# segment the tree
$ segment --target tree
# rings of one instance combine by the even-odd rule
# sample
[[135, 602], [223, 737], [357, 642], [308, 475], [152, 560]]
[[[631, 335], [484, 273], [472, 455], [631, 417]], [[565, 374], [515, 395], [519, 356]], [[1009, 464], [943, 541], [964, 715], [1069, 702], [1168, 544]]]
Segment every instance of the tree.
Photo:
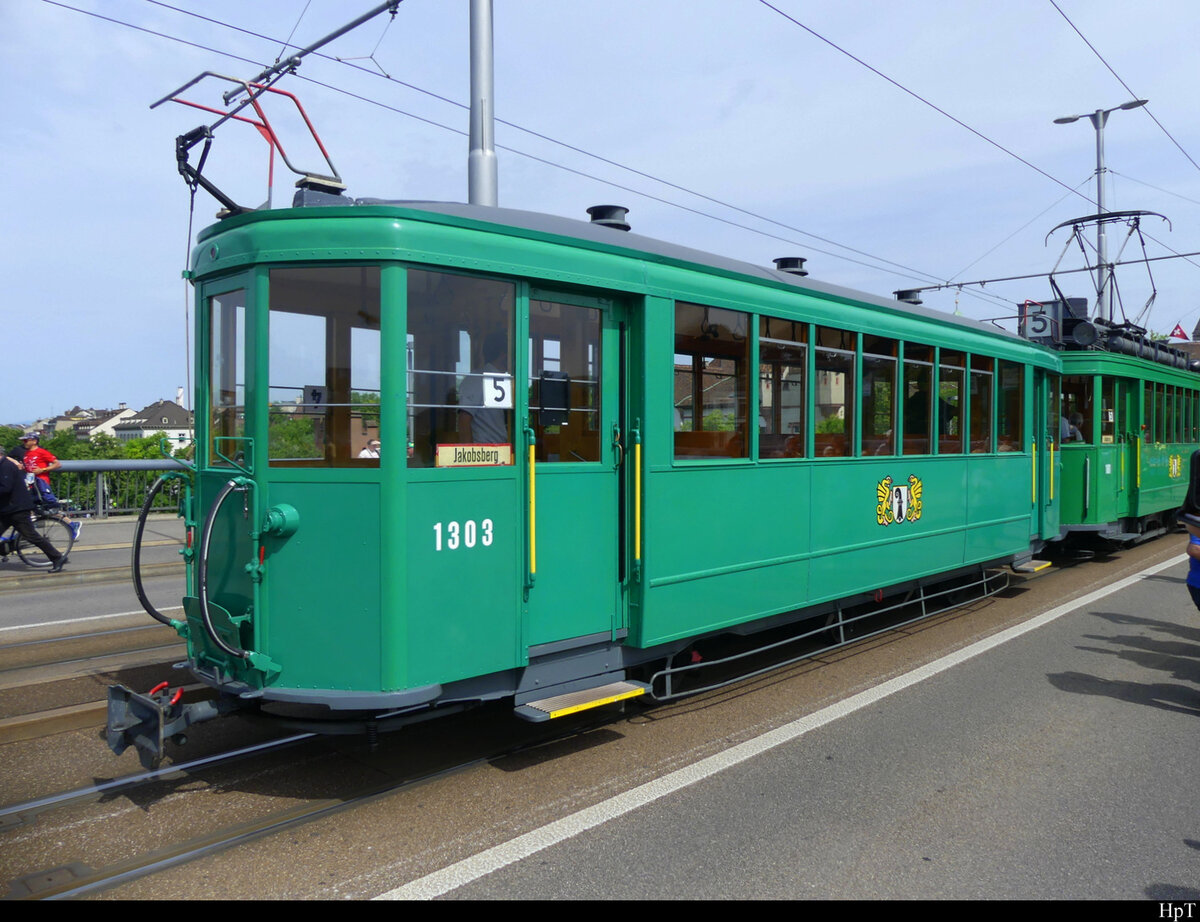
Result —
[[312, 458], [317, 456], [314, 424], [312, 418], [291, 414], [272, 414], [269, 423], [269, 458]]

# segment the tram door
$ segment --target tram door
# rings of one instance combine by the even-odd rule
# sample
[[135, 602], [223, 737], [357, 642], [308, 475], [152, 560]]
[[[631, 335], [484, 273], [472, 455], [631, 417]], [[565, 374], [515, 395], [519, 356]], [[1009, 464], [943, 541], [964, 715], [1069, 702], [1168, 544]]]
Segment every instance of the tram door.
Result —
[[625, 625], [620, 561], [623, 529], [621, 475], [625, 457], [623, 335], [624, 309], [614, 300], [535, 289], [530, 292], [527, 344], [528, 402], [523, 463], [528, 502], [526, 527], [527, 557], [525, 642], [528, 647], [603, 634], [608, 636]]
[[1060, 462], [1060, 377], [1034, 368], [1034, 427], [1031, 440], [1033, 472], [1031, 498], [1035, 505], [1034, 524], [1037, 535], [1044, 539], [1058, 537], [1059, 530], [1062, 466]]
[[1116, 517], [1123, 518], [1136, 515], [1137, 501], [1137, 467], [1139, 451], [1140, 431], [1137, 425], [1140, 394], [1136, 381], [1124, 378], [1105, 378], [1106, 383], [1112, 381], [1115, 389], [1113, 401], [1114, 410], [1113, 429], [1117, 443], [1116, 461], [1118, 465], [1116, 497]]

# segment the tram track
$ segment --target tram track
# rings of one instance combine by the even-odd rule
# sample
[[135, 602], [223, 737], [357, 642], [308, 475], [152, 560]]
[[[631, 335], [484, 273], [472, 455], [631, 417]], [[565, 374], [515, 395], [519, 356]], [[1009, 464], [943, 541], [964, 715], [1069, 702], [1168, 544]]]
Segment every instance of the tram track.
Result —
[[72, 729], [104, 725], [105, 689], [110, 681], [127, 681], [139, 688], [169, 664], [182, 660], [187, 651], [175, 632], [159, 624], [140, 624], [87, 631], [30, 629], [30, 636], [0, 644], [0, 715], [0, 743], [48, 735]]
[[[437, 765], [425, 772], [390, 774], [328, 796], [263, 811], [247, 819], [241, 810], [234, 821], [196, 833], [191, 827], [182, 827], [193, 834], [173, 840], [161, 838], [153, 847], [108, 863], [89, 863], [89, 856], [77, 853], [70, 859], [8, 879], [6, 899], [68, 899], [99, 893], [143, 876], [188, 863], [208, 855], [293, 830], [305, 824], [425, 785], [483, 764], [531, 752], [545, 746], [590, 732], [614, 720], [612, 713], [575, 721], [569, 728], [541, 725], [529, 731], [529, 738], [516, 743], [502, 736], [497, 744], [450, 763]], [[0, 808], [0, 835], [7, 837], [7, 847], [19, 849], [30, 844], [21, 831], [37, 833], [37, 826], [47, 827], [41, 837], [62, 840], [75, 838], [63, 832], [79, 826], [80, 817], [67, 817], [60, 826], [45, 823], [53, 812], [114, 802], [118, 798], [130, 799], [138, 788], [187, 779], [204, 771], [274, 755], [310, 743], [315, 753], [302, 761], [325, 759], [330, 753], [323, 752], [328, 741], [308, 732], [98, 784]], [[253, 777], [263, 770], [252, 765], [245, 777]]]

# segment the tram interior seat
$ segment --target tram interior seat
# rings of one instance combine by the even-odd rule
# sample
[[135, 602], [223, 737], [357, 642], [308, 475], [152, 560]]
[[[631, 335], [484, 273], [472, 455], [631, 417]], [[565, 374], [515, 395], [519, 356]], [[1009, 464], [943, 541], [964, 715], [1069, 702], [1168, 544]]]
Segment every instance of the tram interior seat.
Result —
[[904, 443], [904, 454], [908, 455], [927, 454], [931, 451], [928, 437], [905, 437], [903, 441]]
[[847, 455], [846, 446], [846, 435], [840, 434], [817, 433], [816, 438], [816, 457], [842, 457]]
[[760, 457], [767, 458], [779, 458], [796, 456], [788, 452], [788, 444], [789, 436], [773, 434], [759, 434], [759, 447]]
[[730, 444], [733, 440], [734, 433], [726, 431], [676, 431], [675, 436], [675, 447], [677, 455], [690, 457], [730, 457]]

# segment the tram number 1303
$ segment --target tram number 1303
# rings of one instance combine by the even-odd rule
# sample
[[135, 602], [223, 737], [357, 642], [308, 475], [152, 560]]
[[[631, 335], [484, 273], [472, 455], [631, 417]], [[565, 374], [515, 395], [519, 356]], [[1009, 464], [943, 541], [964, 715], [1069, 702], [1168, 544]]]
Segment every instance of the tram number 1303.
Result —
[[435, 550], [440, 552], [444, 549], [455, 550], [461, 547], [472, 548], [478, 544], [488, 548], [493, 542], [493, 523], [491, 519], [485, 519], [478, 523], [473, 520], [468, 520], [461, 523], [454, 521], [434, 524]]

